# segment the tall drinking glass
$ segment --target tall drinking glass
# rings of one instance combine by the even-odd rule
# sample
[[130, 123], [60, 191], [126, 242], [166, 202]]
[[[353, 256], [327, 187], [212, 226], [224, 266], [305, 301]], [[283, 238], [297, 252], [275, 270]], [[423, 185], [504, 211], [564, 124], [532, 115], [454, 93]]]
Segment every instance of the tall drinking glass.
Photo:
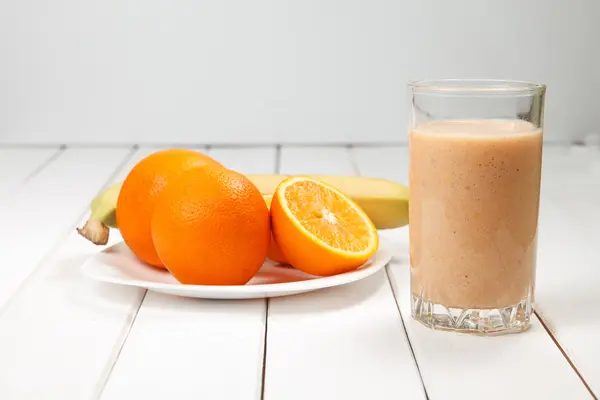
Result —
[[412, 317], [430, 328], [477, 334], [493, 334], [522, 332], [529, 328], [535, 282], [538, 222], [540, 191], [545, 85], [511, 81], [481, 80], [436, 80], [409, 83], [410, 101], [409, 147], [410, 151], [410, 206], [409, 215], [412, 309]]

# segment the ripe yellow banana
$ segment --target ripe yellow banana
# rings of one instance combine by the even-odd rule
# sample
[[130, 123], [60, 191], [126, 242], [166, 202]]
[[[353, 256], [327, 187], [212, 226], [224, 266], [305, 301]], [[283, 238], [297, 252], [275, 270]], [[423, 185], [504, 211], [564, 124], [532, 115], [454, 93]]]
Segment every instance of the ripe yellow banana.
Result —
[[[385, 179], [351, 176], [317, 175], [307, 175], [311, 178], [322, 181], [340, 190], [356, 202], [367, 214], [378, 229], [390, 229], [404, 226], [408, 224], [408, 214], [409, 192], [408, 188], [401, 184]], [[109, 228], [117, 228], [115, 216], [116, 206], [121, 182], [106, 189], [94, 198], [90, 206], [92, 213], [83, 228], [76, 230], [84, 237], [96, 244], [107, 244]], [[265, 198], [271, 197], [281, 181], [288, 176], [284, 175], [253, 174], [247, 176], [259, 190]]]
[[[409, 192], [407, 187], [401, 184], [384, 179], [354, 176], [316, 175], [308, 175], [312, 179], [319, 180], [336, 188], [351, 198], [364, 210], [375, 225], [377, 229], [390, 229], [408, 225], [408, 210]], [[246, 175], [264, 195], [272, 195], [281, 181], [287, 177], [286, 175]]]

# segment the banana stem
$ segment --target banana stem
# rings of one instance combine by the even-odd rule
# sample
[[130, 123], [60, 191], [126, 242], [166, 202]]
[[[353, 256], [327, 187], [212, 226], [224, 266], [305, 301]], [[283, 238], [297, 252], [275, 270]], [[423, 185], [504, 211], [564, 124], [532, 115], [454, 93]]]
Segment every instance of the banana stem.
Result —
[[84, 224], [83, 228], [77, 228], [77, 232], [84, 237], [93, 243], [97, 245], [103, 245], [107, 244], [109, 236], [109, 227], [102, 222], [94, 219], [90, 219]]

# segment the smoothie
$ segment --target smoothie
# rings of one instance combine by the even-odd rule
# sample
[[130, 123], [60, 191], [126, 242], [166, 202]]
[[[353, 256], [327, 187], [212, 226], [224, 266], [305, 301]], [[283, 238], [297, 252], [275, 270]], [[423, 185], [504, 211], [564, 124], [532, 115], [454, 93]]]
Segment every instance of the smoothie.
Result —
[[422, 301], [460, 309], [497, 309], [513, 306], [531, 298], [534, 286], [542, 149], [542, 130], [525, 121], [466, 120], [427, 123], [419, 125], [409, 133], [409, 143], [411, 148], [410, 173], [410, 248], [412, 293]]

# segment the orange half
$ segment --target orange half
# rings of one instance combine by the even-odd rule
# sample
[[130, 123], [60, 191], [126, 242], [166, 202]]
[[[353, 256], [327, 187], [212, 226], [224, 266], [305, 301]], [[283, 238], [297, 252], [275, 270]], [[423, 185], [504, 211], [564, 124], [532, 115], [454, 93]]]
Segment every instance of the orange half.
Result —
[[271, 204], [272, 231], [275, 239], [289, 263], [298, 269], [310, 274], [320, 276], [328, 276], [350, 271], [362, 265], [377, 251], [379, 244], [378, 233], [373, 223], [362, 209], [351, 199], [335, 188], [322, 182], [306, 177], [290, 177], [281, 182], [277, 188]]

